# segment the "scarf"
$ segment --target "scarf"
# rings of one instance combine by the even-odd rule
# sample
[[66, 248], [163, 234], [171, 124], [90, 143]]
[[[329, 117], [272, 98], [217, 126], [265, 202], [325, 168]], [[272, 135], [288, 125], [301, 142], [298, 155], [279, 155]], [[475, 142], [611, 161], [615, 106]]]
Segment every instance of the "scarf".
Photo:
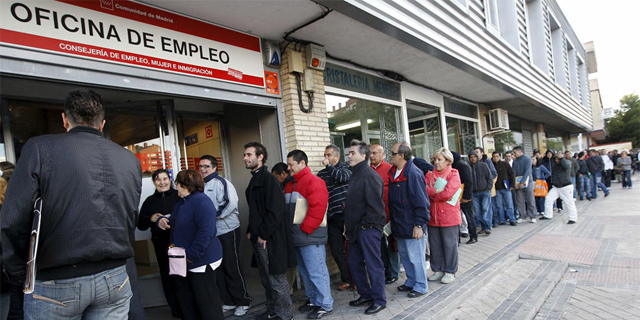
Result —
[[444, 170], [440, 171], [438, 171], [434, 168], [435, 169], [431, 171], [430, 170], [431, 174], [429, 177], [428, 186], [433, 187], [437, 178], [441, 178], [448, 181], [447, 178], [451, 171], [452, 167], [451, 165], [447, 165], [447, 166]]

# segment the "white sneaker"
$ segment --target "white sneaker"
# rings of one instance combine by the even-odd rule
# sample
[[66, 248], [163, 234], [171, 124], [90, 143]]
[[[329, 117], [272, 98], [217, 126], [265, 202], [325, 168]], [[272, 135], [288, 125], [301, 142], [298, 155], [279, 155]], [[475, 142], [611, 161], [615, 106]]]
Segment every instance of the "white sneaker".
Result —
[[401, 265], [400, 263], [399, 272], [403, 273], [404, 271], [405, 273], [405, 269], [402, 263]]
[[448, 284], [454, 281], [455, 277], [455, 275], [451, 273], [445, 273], [441, 280], [441, 283], [446, 284]]
[[223, 312], [225, 312], [233, 310], [237, 308], [237, 306], [233, 305], [223, 305], [222, 308]]
[[243, 316], [247, 313], [250, 307], [251, 306], [239, 306], [235, 309], [234, 316], [238, 317]]
[[426, 270], [429, 270], [430, 268], [430, 261], [426, 261]]
[[445, 273], [443, 272], [435, 272], [435, 273], [428, 277], [429, 282], [430, 281], [434, 281], [441, 280], [445, 275]]
[[518, 223], [522, 223], [522, 219], [517, 219], [516, 223], [517, 222]]
[[534, 218], [532, 218], [530, 222], [532, 223], [536, 223], [538, 221]]

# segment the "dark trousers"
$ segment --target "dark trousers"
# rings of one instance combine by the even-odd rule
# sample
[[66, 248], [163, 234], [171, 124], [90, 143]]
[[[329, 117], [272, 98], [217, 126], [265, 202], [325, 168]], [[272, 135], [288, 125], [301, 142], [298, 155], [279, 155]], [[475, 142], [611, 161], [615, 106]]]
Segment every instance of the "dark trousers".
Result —
[[131, 287], [132, 295], [130, 302], [130, 306], [128, 314], [128, 319], [135, 320], [142, 320], [146, 319], [142, 303], [142, 299], [139, 290], [138, 280], [136, 267], [134, 258], [132, 257], [126, 260], [126, 271], [129, 277], [130, 287]]
[[443, 227], [438, 227], [428, 226], [428, 237], [431, 254], [430, 262], [432, 270], [442, 272], [455, 274], [458, 269], [458, 244], [459, 226]]
[[167, 249], [169, 242], [156, 238], [152, 238], [152, 239], [160, 273], [163, 292], [169, 306], [174, 317], [181, 318], [181, 312], [177, 294], [175, 282], [174, 278], [169, 275], [169, 267]]
[[348, 263], [358, 292], [362, 298], [369, 299], [373, 299], [373, 302], [379, 305], [386, 306], [385, 281], [385, 272], [383, 263], [380, 257], [380, 247], [382, 231], [373, 228], [369, 229], [364, 229], [360, 230], [356, 242], [349, 241], [349, 248]]
[[221, 266], [216, 270], [217, 276], [217, 283], [221, 299], [223, 304], [233, 306], [250, 306], [252, 300], [247, 291], [246, 282], [241, 268], [239, 254], [240, 256], [240, 228], [236, 229], [227, 233], [218, 236], [222, 246], [223, 252], [223, 258]]
[[182, 320], [195, 320], [224, 319], [222, 308], [220, 301], [220, 296], [217, 289], [215, 272], [208, 264], [204, 273], [187, 272], [187, 277], [173, 276], [175, 280], [179, 300], [183, 316]]
[[607, 188], [611, 187], [611, 183], [613, 175], [613, 170], [609, 169], [604, 171], [603, 176], [604, 183]]
[[398, 278], [397, 270], [394, 269], [391, 259], [391, 253], [395, 252], [397, 256], [397, 246], [395, 238], [391, 234], [388, 238], [383, 235], [381, 238], [381, 257], [385, 270], [385, 277], [388, 278], [394, 277]]
[[272, 314], [276, 314], [282, 319], [291, 319], [293, 318], [291, 298], [289, 292], [290, 288], [285, 274], [269, 274], [268, 243], [266, 250], [255, 241], [253, 244], [254, 255], [262, 285], [265, 289], [267, 311]]
[[345, 238], [343, 234], [344, 232], [344, 222], [337, 220], [330, 220], [328, 224], [328, 242], [330, 249], [332, 255], [340, 271], [341, 281], [343, 282], [350, 283], [349, 269], [348, 266], [345, 251]]
[[461, 206], [462, 211], [466, 218], [468, 226], [468, 230], [470, 239], [477, 239], [478, 236], [476, 226], [474, 213], [473, 208], [473, 206], [465, 206], [463, 207]]

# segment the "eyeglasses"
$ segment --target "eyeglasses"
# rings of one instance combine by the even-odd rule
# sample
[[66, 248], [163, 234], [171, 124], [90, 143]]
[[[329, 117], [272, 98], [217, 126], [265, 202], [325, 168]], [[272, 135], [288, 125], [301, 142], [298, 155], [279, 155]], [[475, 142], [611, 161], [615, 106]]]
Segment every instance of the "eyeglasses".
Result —
[[395, 156], [401, 153], [397, 152], [393, 152], [392, 150], [391, 155], [393, 156]]
[[214, 166], [211, 165], [198, 165], [198, 168], [201, 169], [206, 168], [210, 168]]

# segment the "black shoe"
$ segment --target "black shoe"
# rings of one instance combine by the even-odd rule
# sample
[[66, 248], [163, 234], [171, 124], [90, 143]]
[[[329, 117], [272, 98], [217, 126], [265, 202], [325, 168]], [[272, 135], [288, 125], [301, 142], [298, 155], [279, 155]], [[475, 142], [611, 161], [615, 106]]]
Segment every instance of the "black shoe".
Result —
[[580, 197], [579, 200], [582, 201], [585, 199], [582, 197]]
[[307, 314], [307, 319], [320, 319], [327, 315], [328, 315], [332, 314], [332, 310], [328, 311], [324, 309], [321, 307], [317, 307], [316, 310], [313, 311]]
[[460, 234], [460, 237], [463, 238], [468, 238], [469, 236], [469, 234], [467, 233], [464, 233]]
[[506, 222], [500, 222], [499, 225], [506, 225]]
[[408, 295], [409, 298], [414, 298], [419, 297], [425, 294], [426, 293], [421, 293], [413, 290], [409, 292]]
[[552, 219], [545, 217], [547, 216], [542, 216], [538, 219], [541, 220], [550, 220]]
[[318, 306], [317, 306], [310, 302], [309, 298], [304, 304], [298, 307], [298, 311], [302, 313], [307, 313], [320, 307]]
[[386, 306], [379, 305], [377, 304], [373, 304], [365, 310], [365, 314], [369, 315], [377, 313], [382, 310], [386, 308]]
[[366, 299], [362, 297], [360, 297], [356, 300], [353, 300], [349, 302], [349, 305], [355, 307], [365, 305], [369, 305], [373, 303], [373, 300], [371, 299]]
[[517, 226], [517, 222], [513, 221], [509, 223], [511, 224], [509, 225], [513, 226]]
[[587, 200], [590, 201], [593, 199], [589, 197], [588, 198], [587, 196]]
[[609, 193], [606, 193], [604, 196], [605, 198], [609, 196]]
[[479, 242], [477, 240], [477, 239], [472, 238], [471, 240], [470, 238], [470, 240], [465, 243], [467, 244], [471, 244]]
[[278, 318], [278, 316], [276, 313], [272, 313], [268, 311], [262, 314], [257, 317], [256, 318], [256, 319], [263, 320], [269, 320]]
[[385, 283], [387, 284], [391, 284], [394, 283], [399, 279], [396, 277], [388, 277], [385, 279]]
[[412, 289], [414, 288], [410, 287], [404, 285], [402, 285], [397, 288], [399, 290], [397, 291], [403, 292], [407, 292], [412, 291]]
[[570, 220], [566, 223], [569, 224], [575, 224], [576, 222], [577, 221]]
[[487, 235], [490, 235], [491, 233], [491, 231], [490, 230], [486, 230], [483, 232]]

